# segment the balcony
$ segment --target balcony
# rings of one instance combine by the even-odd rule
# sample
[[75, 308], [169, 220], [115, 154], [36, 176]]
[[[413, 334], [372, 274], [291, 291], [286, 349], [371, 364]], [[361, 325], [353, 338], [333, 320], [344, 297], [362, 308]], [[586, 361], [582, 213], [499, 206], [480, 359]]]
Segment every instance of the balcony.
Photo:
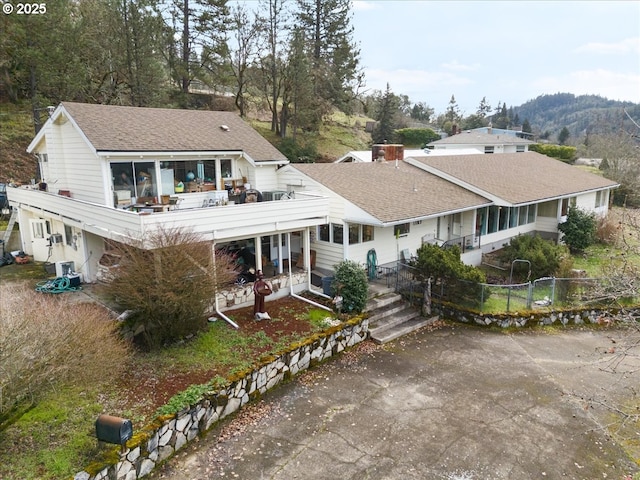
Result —
[[187, 208], [180, 205], [178, 209], [157, 212], [136, 212], [93, 203], [47, 192], [22, 188], [10, 188], [7, 193], [11, 205], [45, 218], [49, 217], [60, 220], [67, 224], [102, 237], [125, 242], [129, 239], [144, 238], [146, 232], [161, 226], [169, 228], [185, 228], [201, 234], [204, 241], [223, 241], [250, 236], [266, 235], [295, 230], [328, 222], [329, 198], [296, 192], [296, 198], [243, 204], [197, 203]]

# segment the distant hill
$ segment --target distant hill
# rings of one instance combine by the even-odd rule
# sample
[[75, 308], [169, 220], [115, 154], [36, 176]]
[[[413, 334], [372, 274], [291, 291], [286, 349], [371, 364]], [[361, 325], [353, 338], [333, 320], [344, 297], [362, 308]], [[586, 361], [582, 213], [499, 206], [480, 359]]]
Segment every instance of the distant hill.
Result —
[[635, 127], [625, 113], [625, 109], [637, 122], [640, 118], [640, 104], [610, 100], [596, 95], [584, 95], [578, 96], [568, 93], [557, 93], [550, 95], [546, 94], [529, 101], [518, 107], [513, 107], [513, 113], [518, 115], [521, 121], [528, 120], [535, 134], [541, 134], [548, 131], [551, 135], [550, 139], [553, 141], [562, 128], [567, 127], [573, 140], [585, 137], [585, 133], [606, 133], [617, 131], [622, 127], [631, 132]]

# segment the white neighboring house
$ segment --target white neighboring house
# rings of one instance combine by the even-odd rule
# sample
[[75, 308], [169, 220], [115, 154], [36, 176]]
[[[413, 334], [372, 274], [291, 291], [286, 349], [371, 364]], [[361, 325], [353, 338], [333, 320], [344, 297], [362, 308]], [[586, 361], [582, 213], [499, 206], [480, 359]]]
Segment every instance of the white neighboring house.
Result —
[[[474, 154], [479, 154], [484, 153], [474, 148], [460, 148], [453, 151], [442, 149], [404, 149], [402, 158], [407, 157], [411, 157], [427, 155], [450, 155], [455, 154], [459, 155]], [[365, 163], [375, 161], [373, 150], [365, 150], [363, 151], [351, 151], [334, 161], [333, 163], [343, 163], [356, 162]]]
[[[27, 149], [38, 157], [42, 186], [10, 188], [8, 192], [9, 203], [18, 211], [22, 249], [36, 260], [54, 263], [70, 262], [86, 283], [97, 279], [101, 256], [108, 250], [109, 241], [128, 242], [146, 238], [158, 227], [185, 228], [193, 231], [217, 248], [234, 248], [239, 245], [251, 249], [256, 269], [263, 269], [266, 263], [275, 267], [274, 273], [282, 273], [290, 252], [302, 253], [302, 258], [291, 258], [309, 270], [309, 229], [328, 222], [328, 199], [311, 194], [298, 194], [295, 199], [278, 200], [283, 194], [278, 185], [277, 168], [288, 163], [287, 158], [233, 112], [204, 111], [96, 105], [64, 102], [58, 106]], [[259, 190], [265, 201], [242, 203], [245, 187]], [[130, 185], [123, 182], [122, 177], [128, 177]]]
[[[461, 132], [429, 143], [426, 147], [435, 151], [440, 150], [474, 149], [479, 153], [489, 154], [498, 153], [523, 153], [529, 151], [529, 145], [537, 143], [530, 140], [522, 138], [509, 134], [494, 134], [489, 127], [489, 133], [474, 130]], [[454, 151], [453, 154], [458, 154]]]
[[455, 244], [461, 247], [464, 263], [479, 265], [483, 254], [501, 248], [515, 235], [537, 233], [546, 238], [558, 239], [558, 224], [564, 220], [567, 209], [573, 205], [602, 215], [606, 214], [611, 190], [617, 187], [616, 183], [546, 156], [533, 152], [485, 156], [480, 163], [474, 155], [424, 156], [408, 157], [401, 161], [332, 163], [328, 164], [289, 164], [277, 172], [290, 185], [305, 185], [296, 188], [297, 192], [310, 192], [331, 197], [329, 223], [319, 226], [312, 243], [319, 267], [329, 269], [344, 258], [366, 263], [370, 249], [375, 250], [378, 265], [402, 261], [404, 257], [413, 255], [422, 243]]

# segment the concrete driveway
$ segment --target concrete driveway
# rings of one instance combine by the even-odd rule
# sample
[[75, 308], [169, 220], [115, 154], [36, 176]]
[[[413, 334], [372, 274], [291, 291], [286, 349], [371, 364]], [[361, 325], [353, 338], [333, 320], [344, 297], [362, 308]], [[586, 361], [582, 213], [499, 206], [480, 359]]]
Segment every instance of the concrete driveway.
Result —
[[[433, 479], [437, 480], [622, 479], [640, 469], [608, 434], [605, 425], [612, 420], [611, 412], [599, 403], [631, 401], [640, 375], [627, 373], [640, 367], [639, 357], [617, 355], [627, 333], [615, 330], [573, 330], [552, 334], [525, 332], [508, 335], [460, 325], [447, 325], [433, 331], [423, 330], [381, 347], [367, 342], [266, 395], [263, 400], [245, 409], [238, 417], [215, 428], [204, 438], [185, 448], [150, 477], [174, 480], [223, 478], [240, 479]], [[608, 371], [615, 365], [617, 373]]]

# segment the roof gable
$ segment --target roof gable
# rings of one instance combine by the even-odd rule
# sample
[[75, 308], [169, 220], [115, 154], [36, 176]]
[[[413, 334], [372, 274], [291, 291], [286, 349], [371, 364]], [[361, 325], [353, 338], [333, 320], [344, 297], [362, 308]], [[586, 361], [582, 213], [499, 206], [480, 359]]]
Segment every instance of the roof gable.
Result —
[[616, 183], [601, 176], [590, 173], [547, 156], [534, 152], [508, 153], [492, 155], [483, 155], [482, 158], [460, 155], [433, 157], [418, 157], [411, 159], [411, 163], [433, 173], [458, 183], [473, 187], [478, 191], [500, 198], [511, 204], [533, 203], [549, 199], [569, 196], [589, 191], [615, 187]]
[[195, 152], [202, 151], [213, 152], [217, 151], [224, 152], [236, 151], [245, 153], [254, 161], [277, 161], [287, 163], [287, 158], [234, 112], [150, 108], [64, 102], [59, 106], [66, 111], [96, 151], [111, 152]]

